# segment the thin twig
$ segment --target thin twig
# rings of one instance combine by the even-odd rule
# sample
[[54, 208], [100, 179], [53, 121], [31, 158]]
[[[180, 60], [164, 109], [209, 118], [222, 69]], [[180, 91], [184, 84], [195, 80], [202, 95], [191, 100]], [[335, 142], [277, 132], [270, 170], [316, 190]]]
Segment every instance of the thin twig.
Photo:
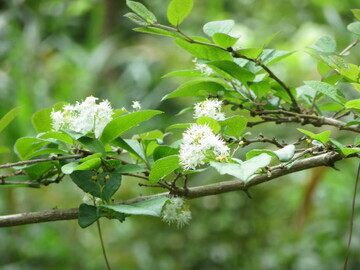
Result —
[[100, 221], [98, 220], [95, 222], [97, 223], [97, 227], [98, 231], [101, 244], [103, 256], [108, 270], [112, 270], [111, 269], [109, 262], [107, 258], [107, 256], [103, 240], [102, 233], [100, 225]]
[[359, 39], [355, 41], [348, 46], [341, 52], [340, 51], [340, 55], [343, 55], [347, 53], [347, 52], [358, 44], [360, 43], [360, 39]]
[[349, 229], [349, 235], [347, 248], [345, 261], [344, 266], [344, 270], [348, 269], [347, 268], [347, 265], [350, 254], [350, 249], [353, 231], [353, 226], [355, 214], [355, 206], [357, 191], [360, 175], [360, 163], [358, 166], [357, 175], [356, 175], [354, 191], [353, 195], [351, 211], [351, 215]]

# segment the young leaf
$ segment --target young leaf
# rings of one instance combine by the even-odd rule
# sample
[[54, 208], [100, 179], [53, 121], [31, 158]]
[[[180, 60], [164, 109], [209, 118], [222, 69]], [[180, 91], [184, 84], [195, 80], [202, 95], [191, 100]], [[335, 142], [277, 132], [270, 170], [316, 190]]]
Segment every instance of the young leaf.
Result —
[[313, 89], [329, 97], [335, 101], [341, 104], [344, 104], [340, 98], [339, 94], [338, 93], [338, 89], [331, 85], [330, 84], [318, 81], [305, 81], [304, 83], [309, 86]]
[[193, 1], [191, 0], [172, 0], [169, 5], [167, 11], [167, 16], [168, 20], [172, 25], [177, 26], [182, 23], [182, 22], [189, 14], [190, 13], [193, 6]]
[[210, 164], [213, 167], [221, 174], [228, 174], [240, 179], [241, 180], [245, 182], [249, 181], [251, 176], [259, 169], [269, 165], [269, 164], [271, 160], [271, 156], [265, 153], [263, 153], [248, 160], [240, 164], [230, 163], [223, 163], [211, 161]]
[[223, 85], [212, 81], [197, 80], [195, 81], [191, 81], [184, 84], [177, 88], [176, 90], [169, 94], [163, 97], [162, 100], [164, 100], [176, 97], [193, 96], [197, 96], [202, 95], [206, 96], [210, 94], [216, 95], [219, 91], [224, 91], [225, 89]]
[[222, 33], [215, 33], [212, 37], [213, 41], [218, 45], [224, 48], [228, 48], [233, 46], [238, 40], [238, 38], [233, 37], [229, 35]]
[[241, 116], [235, 116], [228, 118], [222, 122], [226, 125], [226, 130], [225, 128], [224, 134], [238, 138], [242, 133], [246, 127], [247, 125], [247, 121], [245, 117]]
[[67, 103], [63, 102], [60, 102], [51, 107], [37, 112], [33, 114], [32, 119], [32, 123], [35, 129], [38, 133], [47, 132], [52, 130], [52, 120], [50, 116], [52, 111], [54, 110], [56, 111], [62, 109], [62, 107]]
[[263, 51], [263, 49], [261, 48], [246, 48], [244, 49], [240, 49], [236, 51], [236, 52], [249, 58], [251, 58], [255, 59], [259, 57]]
[[149, 174], [149, 179], [151, 184], [156, 184], [159, 180], [172, 172], [176, 169], [180, 167], [179, 161], [179, 157], [176, 155], [172, 155], [174, 156], [169, 156], [156, 160], [151, 169], [150, 176]]
[[112, 120], [108, 123], [104, 129], [102, 134], [100, 140], [105, 144], [110, 142], [122, 134], [133, 128], [143, 122], [157, 115], [162, 113], [161, 111], [151, 110], [147, 110], [145, 111], [141, 111], [132, 113], [125, 115], [120, 116]]
[[176, 155], [179, 153], [179, 149], [164, 145], [160, 145], [154, 149], [153, 156], [154, 161], [157, 161], [158, 159], [174, 155]]
[[183, 38], [180, 34], [173, 32], [162, 29], [151, 27], [138, 27], [140, 28], [135, 28], [132, 30], [139, 32], [154, 34], [158, 35], [167, 36], [175, 38]]
[[309, 47], [319, 52], [329, 54], [334, 54], [336, 51], [336, 42], [333, 37], [329, 36], [322, 36], [324, 37], [319, 38], [314, 44]]
[[284, 162], [286, 162], [292, 159], [295, 153], [295, 146], [291, 144], [290, 144], [278, 150], [272, 152], [278, 157], [279, 161]]
[[206, 125], [210, 127], [215, 134], [219, 133], [221, 129], [221, 127], [220, 125], [217, 121], [212, 118], [208, 117], [199, 117], [196, 122], [197, 124], [202, 125]]
[[127, 13], [123, 16], [128, 18], [132, 21], [137, 24], [141, 26], [147, 26], [151, 25], [142, 18], [136, 14], [131, 12]]
[[[119, 137], [112, 141], [113, 144], [125, 150], [134, 155], [145, 162], [145, 157], [143, 151], [139, 152], [137, 145], [133, 145], [135, 144], [131, 142], [134, 140], [125, 140], [120, 137]], [[138, 141], [137, 144], [139, 144]]]
[[234, 21], [232, 20], [225, 20], [221, 21], [216, 21], [210, 22], [205, 24], [203, 28], [204, 33], [211, 37], [216, 33], [220, 33], [227, 34], [230, 32], [234, 25]]
[[265, 49], [260, 56], [261, 60], [262, 60], [263, 64], [269, 66], [291, 55], [296, 52], [292, 51], [286, 51], [271, 49]]
[[207, 76], [203, 73], [199, 71], [193, 70], [177, 70], [179, 71], [174, 71], [166, 74], [161, 77], [164, 78], [174, 76], [194, 77], [203, 77]]
[[356, 22], [349, 24], [347, 27], [348, 30], [353, 33], [359, 36], [360, 34], [360, 22]]
[[146, 215], [151, 216], [160, 217], [162, 209], [165, 203], [169, 201], [168, 197], [162, 196], [158, 196], [160, 197], [157, 197], [142, 201], [131, 204], [109, 205], [101, 205], [100, 208], [105, 210], [109, 209], [119, 213], [122, 213], [130, 215]]
[[97, 207], [90, 205], [85, 204], [81, 204], [79, 208], [79, 213], [78, 224], [79, 224], [81, 228], [85, 228], [89, 226], [99, 219], [98, 211]]
[[226, 60], [231, 61], [233, 60], [229, 52], [222, 50], [222, 49], [210, 46], [202, 45], [203, 44], [189, 43], [189, 42], [182, 39], [175, 39], [175, 44], [187, 51], [195, 57], [200, 59], [209, 60]]
[[151, 24], [155, 23], [157, 19], [156, 19], [155, 15], [151, 12], [142, 4], [138, 2], [132, 1], [127, 0], [126, 3], [129, 8], [133, 10], [133, 11], [147, 22]]
[[359, 109], [360, 111], [360, 99], [355, 99], [357, 100], [351, 100], [345, 103], [345, 107], [348, 108]]
[[11, 122], [17, 115], [22, 108], [23, 107], [19, 107], [15, 108], [6, 113], [0, 120], [0, 132], [8, 126]]
[[67, 165], [62, 166], [61, 171], [65, 174], [70, 174], [75, 171], [78, 170], [90, 170], [97, 169], [100, 167], [101, 163], [101, 159], [97, 157], [90, 159], [85, 161], [81, 163], [77, 162], [72, 162], [65, 164]]
[[351, 11], [356, 19], [360, 21], [360, 9], [351, 9]]
[[298, 128], [297, 130], [307, 135], [311, 138], [320, 142], [325, 145], [329, 140], [330, 134], [331, 133], [330, 131], [326, 131], [318, 134], [315, 134], [309, 131], [301, 129]]
[[206, 64], [210, 66], [210, 67], [214, 67], [219, 69], [227, 74], [243, 83], [245, 83], [249, 81], [251, 81], [255, 78], [255, 74], [254, 74], [248, 70], [231, 61], [213, 61]]

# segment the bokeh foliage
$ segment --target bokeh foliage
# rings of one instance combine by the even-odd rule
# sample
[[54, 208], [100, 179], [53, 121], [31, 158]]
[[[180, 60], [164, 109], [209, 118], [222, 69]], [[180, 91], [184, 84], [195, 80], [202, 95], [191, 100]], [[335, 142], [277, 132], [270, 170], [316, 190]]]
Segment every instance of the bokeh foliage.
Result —
[[[168, 118], [164, 117], [150, 124], [154, 126], [165, 126], [184, 105], [190, 104], [186, 98], [160, 103], [160, 98], [177, 87], [181, 80], [159, 79], [162, 75], [175, 69], [190, 67], [191, 59], [167, 40], [132, 32], [133, 25], [122, 15], [128, 12], [124, 1], [109, 0], [43, 1], [7, 1], [2, 2], [0, 9], [0, 101], [0, 116], [15, 106], [23, 106], [20, 117], [0, 136], [1, 144], [11, 146], [17, 137], [34, 134], [29, 120], [32, 113], [60, 101], [74, 102], [92, 94], [101, 98], [107, 98], [117, 107], [128, 106], [132, 100], [140, 100], [145, 108], [160, 108], [168, 113]], [[339, 269], [344, 259], [355, 168], [354, 161], [339, 163], [340, 173], [328, 168], [320, 172], [322, 176], [314, 190], [306, 219], [301, 221], [301, 210], [308, 201], [305, 196], [308, 184], [315, 177], [316, 171], [304, 172], [252, 189], [253, 200], [249, 200], [243, 193], [233, 193], [191, 201], [193, 216], [192, 224], [180, 230], [154, 219], [137, 217], [120, 224], [115, 221], [104, 221], [104, 233], [111, 263], [125, 269]], [[183, 24], [191, 33], [197, 34], [205, 22], [213, 20], [234, 19], [237, 23], [236, 27], [246, 46], [258, 46], [271, 34], [281, 30], [280, 36], [271, 44], [277, 49], [300, 50], [311, 44], [324, 34], [334, 35], [340, 48], [352, 42], [355, 37], [344, 29], [354, 19], [349, 9], [356, 8], [356, 0], [340, 1], [315, 0], [311, 1], [235, 1], [197, 0], [191, 17]], [[74, 221], [51, 224], [41, 224], [1, 230], [0, 265], [3, 269], [102, 269], [103, 263], [96, 229], [81, 230]], [[77, 206], [82, 196], [68, 180], [55, 187], [50, 186], [43, 190], [0, 189], [0, 210], [2, 214]], [[318, 79], [315, 62], [303, 52], [298, 52], [275, 70], [292, 85], [300, 85], [304, 80]], [[355, 228], [350, 270], [360, 268], [360, 261], [356, 255], [360, 252], [360, 232], [359, 225]], [[123, 180], [126, 187], [118, 197], [124, 199], [144, 193], [129, 178]], [[157, 13], [159, 20], [165, 21], [166, 7], [161, 0], [143, 2]], [[191, 180], [197, 185], [214, 182], [210, 171]], [[352, 52], [352, 62], [359, 62], [360, 53], [358, 48]], [[274, 135], [284, 136], [286, 126], [281, 126]], [[1, 155], [0, 160], [7, 163], [9, 155]], [[272, 129], [272, 124], [261, 127]], [[359, 216], [354, 223], [359, 224]]]

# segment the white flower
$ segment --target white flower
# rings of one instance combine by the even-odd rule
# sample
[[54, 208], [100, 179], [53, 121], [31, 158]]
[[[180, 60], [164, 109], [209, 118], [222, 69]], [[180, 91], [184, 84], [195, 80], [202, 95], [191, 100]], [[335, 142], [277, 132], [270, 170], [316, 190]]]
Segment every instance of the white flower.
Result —
[[203, 63], [197, 63], [197, 59], [196, 57], [193, 61], [195, 64], [195, 69], [199, 71], [204, 74], [204, 75], [209, 76], [215, 73], [214, 72], [208, 65], [207, 65]]
[[88, 193], [86, 193], [82, 199], [83, 203], [90, 205], [100, 205], [102, 202], [103, 201], [99, 198], [95, 197]]
[[213, 118], [214, 119], [218, 121], [221, 121], [225, 119], [225, 115], [221, 110], [222, 101], [221, 101], [217, 99], [206, 99], [205, 101], [197, 103], [194, 105], [194, 109], [195, 113], [194, 114], [194, 118], [207, 117]]
[[140, 111], [141, 109], [141, 105], [139, 101], [133, 101], [131, 106], [132, 106], [133, 109], [137, 111]]
[[207, 158], [211, 158], [222, 161], [226, 161], [226, 160], [229, 155], [229, 147], [225, 143], [219, 136], [214, 134], [209, 126], [205, 125], [192, 124], [183, 134], [183, 139], [180, 145], [180, 149], [179, 154], [180, 163], [185, 170], [189, 170], [194, 169], [198, 166], [204, 164]]
[[100, 136], [104, 128], [112, 119], [113, 111], [110, 104], [106, 99], [98, 104], [96, 102], [98, 98], [91, 96], [85, 99], [82, 103], [77, 102], [75, 105], [65, 105], [61, 111], [52, 111], [51, 116], [53, 122], [52, 123], [53, 130], [57, 131], [60, 129], [67, 129], [75, 131], [81, 133], [85, 135], [89, 133], [93, 132], [97, 138]]
[[170, 225], [174, 223], [179, 228], [183, 227], [185, 225], [189, 224], [189, 222], [191, 218], [191, 213], [189, 210], [185, 210], [184, 207], [184, 199], [183, 199], [179, 197], [174, 197], [176, 198], [171, 198], [171, 202], [166, 204], [162, 212], [162, 219], [167, 223]]

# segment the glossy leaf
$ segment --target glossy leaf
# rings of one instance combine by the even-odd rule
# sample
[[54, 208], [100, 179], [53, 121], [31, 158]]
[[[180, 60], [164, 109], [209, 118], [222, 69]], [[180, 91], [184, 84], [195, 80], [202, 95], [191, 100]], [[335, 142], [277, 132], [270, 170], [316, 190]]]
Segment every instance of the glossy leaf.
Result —
[[255, 78], [255, 74], [240, 66], [234, 62], [230, 61], [213, 61], [207, 63], [210, 67], [214, 67], [224, 72], [230, 76], [238, 80], [243, 83], [245, 83], [249, 81], [251, 81]]
[[233, 20], [225, 20], [221, 21], [216, 21], [210, 22], [205, 24], [203, 28], [204, 33], [211, 37], [215, 34], [218, 33], [228, 34], [232, 29], [234, 25], [235, 24]]
[[236, 51], [238, 53], [249, 58], [251, 58], [255, 59], [259, 57], [263, 51], [263, 49], [261, 48], [243, 48], [245, 49], [240, 49]]
[[154, 149], [153, 156], [154, 161], [159, 160], [157, 159], [163, 158], [169, 156], [176, 155], [179, 153], [179, 149], [177, 148], [169, 147], [171, 146], [160, 145]]
[[338, 89], [331, 85], [330, 84], [318, 81], [305, 81], [305, 84], [309, 86], [313, 89], [329, 97], [335, 101], [339, 103], [343, 104], [343, 103], [338, 93]]
[[157, 197], [142, 201], [131, 204], [109, 205], [101, 205], [100, 208], [105, 210], [109, 209], [114, 211], [120, 213], [131, 215], [144, 215], [151, 216], [160, 217], [162, 209], [166, 202], [170, 201], [167, 197], [163, 196], [159, 196]]
[[16, 108], [15, 108], [6, 113], [0, 120], [0, 132], [6, 128], [14, 119], [18, 114], [22, 107], [18, 107]]
[[120, 116], [112, 120], [108, 123], [104, 129], [102, 134], [100, 140], [105, 144], [110, 142], [119, 136], [133, 128], [143, 122], [157, 115], [162, 113], [161, 111], [151, 110], [140, 111], [132, 113], [125, 115]]
[[39, 111], [33, 114], [32, 119], [32, 123], [35, 129], [38, 133], [51, 131], [52, 129], [52, 124], [51, 113], [54, 109], [54, 111], [61, 110], [66, 103], [64, 102], [60, 102], [51, 107]]
[[347, 27], [348, 30], [353, 33], [359, 36], [360, 36], [360, 22], [356, 22], [349, 24]]
[[140, 32], [154, 34], [158, 35], [167, 36], [175, 38], [183, 38], [182, 36], [177, 33], [169, 31], [162, 29], [151, 27], [142, 27], [140, 28], [134, 28], [133, 30], [137, 32]]
[[190, 13], [193, 6], [193, 1], [191, 0], [172, 0], [169, 5], [167, 11], [167, 16], [168, 20], [172, 25], [177, 26], [182, 23], [182, 22], [189, 14]]
[[223, 121], [223, 123], [226, 127], [224, 134], [238, 138], [242, 133], [246, 127], [247, 125], [247, 121], [245, 117], [241, 116], [232, 116], [234, 117], [227, 118], [227, 119]]
[[155, 184], [161, 179], [172, 172], [176, 169], [180, 167], [179, 161], [179, 157], [176, 155], [171, 155], [173, 156], [169, 156], [156, 160], [151, 169], [151, 171], [149, 176], [149, 180], [151, 184]]
[[152, 23], [156, 22], [156, 18], [154, 14], [147, 9], [144, 5], [138, 2], [132, 1], [127, 0], [126, 3], [129, 8], [142, 18], [147, 22], [152, 24]]
[[311, 132], [303, 129], [299, 129], [299, 127], [297, 130], [307, 135], [311, 138], [320, 142], [325, 145], [329, 140], [331, 131], [325, 131], [321, 133], [317, 134]]
[[81, 137], [76, 140], [79, 142], [89, 150], [94, 153], [102, 153], [104, 157], [106, 154], [106, 152], [103, 144], [98, 140], [97, 139], [85, 136]]
[[98, 220], [101, 217], [98, 215], [98, 211], [97, 207], [91, 205], [85, 204], [81, 204], [79, 208], [79, 212], [78, 225], [79, 223], [80, 227], [85, 228], [89, 226]]
[[356, 109], [360, 109], [360, 99], [355, 99], [357, 100], [351, 100], [347, 102], [346, 101], [345, 107], [348, 108]]
[[221, 129], [221, 127], [219, 123], [214, 119], [209, 117], [201, 117], [197, 119], [196, 123], [200, 125], [206, 125], [210, 127], [215, 134], [219, 133]]
[[126, 17], [138, 25], [143, 26], [149, 26], [150, 24], [138, 15], [134, 13], [130, 12], [124, 15], [124, 17]]
[[233, 37], [229, 35], [222, 33], [215, 33], [212, 37], [213, 41], [218, 45], [224, 48], [228, 48], [233, 46], [238, 40], [238, 38]]
[[195, 96], [200, 96], [198, 95], [206, 96], [210, 94], [216, 95], [219, 91], [224, 91], [225, 89], [223, 85], [213, 81], [207, 81], [200, 80], [196, 81], [191, 81], [184, 84], [177, 88], [176, 90], [169, 94], [163, 97], [162, 100], [164, 100], [176, 97]]
[[189, 42], [182, 39], [175, 39], [175, 44], [182, 48], [191, 54], [195, 57], [200, 59], [211, 60], [225, 60], [232, 61], [232, 58], [229, 52], [223, 50], [219, 48], [203, 45], [202, 44], [190, 43]]

